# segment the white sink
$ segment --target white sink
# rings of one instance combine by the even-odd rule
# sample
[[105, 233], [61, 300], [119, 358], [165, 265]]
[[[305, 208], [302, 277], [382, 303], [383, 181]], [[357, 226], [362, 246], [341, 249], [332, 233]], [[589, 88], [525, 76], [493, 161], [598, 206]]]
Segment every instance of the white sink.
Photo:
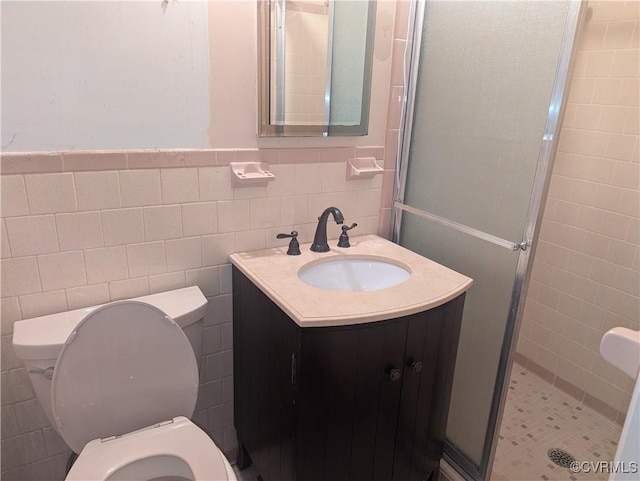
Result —
[[383, 259], [363, 258], [330, 258], [325, 260], [302, 267], [298, 273], [298, 277], [305, 283], [314, 287], [338, 291], [374, 291], [389, 288], [405, 282], [412, 275], [409, 269], [387, 261]]

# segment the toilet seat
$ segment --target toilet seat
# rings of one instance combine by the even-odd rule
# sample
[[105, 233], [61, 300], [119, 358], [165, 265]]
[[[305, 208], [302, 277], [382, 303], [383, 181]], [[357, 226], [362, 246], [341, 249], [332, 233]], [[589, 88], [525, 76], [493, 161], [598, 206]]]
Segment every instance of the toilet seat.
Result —
[[118, 471], [133, 463], [156, 456], [165, 456], [174, 457], [184, 462], [190, 468], [192, 480], [221, 481], [234, 480], [235, 476], [227, 460], [209, 437], [200, 429], [185, 417], [177, 417], [166, 423], [107, 440], [97, 439], [90, 442], [83, 449], [67, 476], [65, 481], [113, 481], [127, 479], [153, 479], [151, 478], [130, 478], [117, 476]]
[[180, 416], [191, 417], [196, 404], [199, 376], [193, 349], [182, 329], [162, 311], [155, 307], [139, 301], [122, 301], [103, 306], [90, 313], [80, 322], [69, 336], [56, 361], [51, 387], [52, 411], [58, 431], [74, 452], [80, 453], [88, 442], [97, 439], [126, 434]]

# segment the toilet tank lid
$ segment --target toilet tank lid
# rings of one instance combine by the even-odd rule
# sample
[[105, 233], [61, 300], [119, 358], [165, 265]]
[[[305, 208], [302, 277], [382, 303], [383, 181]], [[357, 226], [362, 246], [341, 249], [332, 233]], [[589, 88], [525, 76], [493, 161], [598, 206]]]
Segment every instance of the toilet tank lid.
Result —
[[[63, 345], [75, 327], [89, 314], [102, 305], [88, 307], [14, 322], [13, 345], [15, 355], [22, 360], [56, 359]], [[168, 315], [183, 329], [204, 317], [207, 309], [207, 300], [197, 285], [185, 288], [130, 299], [144, 302], [153, 305]]]

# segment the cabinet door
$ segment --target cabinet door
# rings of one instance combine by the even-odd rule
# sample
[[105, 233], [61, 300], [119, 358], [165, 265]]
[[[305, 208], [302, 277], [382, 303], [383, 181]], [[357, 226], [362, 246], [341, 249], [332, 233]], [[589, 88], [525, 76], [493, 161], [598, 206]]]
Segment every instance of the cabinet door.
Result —
[[265, 481], [290, 481], [294, 479], [293, 465], [295, 405], [295, 394], [292, 382], [292, 355], [296, 352], [298, 344], [298, 332], [293, 322], [249, 280], [234, 268], [233, 275], [234, 307], [234, 421], [239, 440], [247, 451]]
[[299, 396], [296, 462], [298, 481], [380, 480], [389, 481], [392, 473], [398, 404], [400, 400], [401, 380], [390, 381], [390, 367], [402, 367], [407, 325], [405, 319], [356, 327], [309, 329], [302, 330], [298, 381]]
[[393, 480], [422, 479], [425, 461], [425, 453], [429, 420], [431, 416], [432, 401], [437, 363], [438, 347], [442, 325], [440, 310], [414, 315], [409, 319], [401, 399], [398, 417], [398, 425], [395, 452]]
[[430, 479], [433, 472], [437, 476], [444, 443], [446, 425], [462, 310], [463, 298], [459, 298], [435, 309], [411, 316], [408, 320], [408, 328], [402, 389], [399, 411], [393, 475], [391, 479], [399, 481], [420, 481]]

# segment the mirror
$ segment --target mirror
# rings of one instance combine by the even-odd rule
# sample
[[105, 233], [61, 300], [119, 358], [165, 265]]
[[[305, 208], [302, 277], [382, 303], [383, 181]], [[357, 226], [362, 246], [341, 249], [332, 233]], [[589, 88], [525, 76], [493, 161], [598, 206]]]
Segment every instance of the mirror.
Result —
[[259, 136], [264, 137], [291, 136], [351, 136], [366, 135], [368, 131], [369, 107], [376, 9], [376, 1], [328, 0], [260, 0], [258, 4], [259, 52]]

